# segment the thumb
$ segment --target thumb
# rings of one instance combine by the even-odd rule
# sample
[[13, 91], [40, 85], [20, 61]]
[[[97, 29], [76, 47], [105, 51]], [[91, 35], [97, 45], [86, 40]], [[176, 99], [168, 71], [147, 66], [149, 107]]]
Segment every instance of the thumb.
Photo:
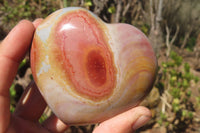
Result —
[[103, 122], [96, 128], [95, 129], [93, 133], [127, 133], [131, 133], [135, 130], [139, 128], [148, 122], [151, 118], [151, 114], [150, 110], [145, 107], [139, 106], [140, 107], [136, 107], [129, 110], [110, 119]]

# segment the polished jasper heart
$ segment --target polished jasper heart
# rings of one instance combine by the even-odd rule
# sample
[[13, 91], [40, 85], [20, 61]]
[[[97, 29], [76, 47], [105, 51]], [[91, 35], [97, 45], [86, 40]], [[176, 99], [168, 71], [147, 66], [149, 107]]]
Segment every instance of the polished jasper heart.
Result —
[[139, 104], [144, 97], [149, 93], [153, 85], [156, 76], [157, 64], [156, 58], [152, 48], [146, 36], [139, 29], [127, 24], [109, 24], [105, 23], [91, 12], [81, 8], [72, 7], [61, 9], [48, 16], [36, 30], [33, 40], [31, 52], [31, 66], [34, 79], [39, 89], [47, 103], [56, 115], [64, 122], [71, 125], [97, 123], [114, 116]]

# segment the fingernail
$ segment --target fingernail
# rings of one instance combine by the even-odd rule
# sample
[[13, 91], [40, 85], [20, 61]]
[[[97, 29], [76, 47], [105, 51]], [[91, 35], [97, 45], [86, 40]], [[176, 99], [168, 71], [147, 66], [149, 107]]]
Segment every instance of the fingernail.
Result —
[[135, 130], [141, 127], [147, 123], [151, 118], [152, 117], [148, 116], [143, 115], [139, 117], [133, 125], [133, 130]]
[[38, 18], [34, 20], [33, 23], [37, 23], [39, 21], [43, 21], [43, 19], [42, 18]]
[[43, 20], [42, 18], [38, 18], [34, 20], [33, 23], [36, 29], [39, 25]]

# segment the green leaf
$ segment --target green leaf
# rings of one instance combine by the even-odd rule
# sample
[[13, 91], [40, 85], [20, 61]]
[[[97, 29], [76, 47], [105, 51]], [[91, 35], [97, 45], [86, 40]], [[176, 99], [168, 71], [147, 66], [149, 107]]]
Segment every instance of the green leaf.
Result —
[[43, 113], [39, 120], [39, 123], [43, 123], [47, 118], [48, 116], [44, 113]]
[[92, 6], [92, 2], [87, 2], [83, 4], [86, 6], [90, 6], [88, 7]]
[[185, 72], [189, 72], [188, 73], [190, 72], [190, 65], [188, 63], [184, 63], [184, 68]]
[[16, 95], [15, 84], [12, 84], [9, 90], [10, 90], [10, 93], [11, 97], [15, 97]]
[[199, 77], [194, 76], [194, 79], [195, 83], [199, 82]]
[[28, 60], [27, 59], [23, 59], [20, 64], [18, 69], [20, 69], [26, 64]]
[[14, 106], [10, 106], [10, 111], [12, 114], [15, 110], [15, 107]]
[[116, 9], [115, 10], [115, 6], [112, 6], [108, 8], [108, 12], [112, 14], [113, 13], [115, 13]]
[[188, 118], [191, 119], [193, 118], [193, 112], [189, 111], [188, 114]]
[[174, 98], [180, 98], [180, 96], [181, 90], [177, 88], [172, 88], [172, 91], [171, 89], [170, 93]]
[[183, 110], [182, 112], [182, 116], [185, 117], [186, 117], [187, 113], [187, 110]]
[[68, 3], [67, 0], [63, 0], [63, 5], [64, 7], [68, 7]]
[[187, 96], [190, 97], [191, 97], [192, 93], [190, 89], [188, 92], [187, 90]]
[[189, 87], [189, 84], [187, 80], [185, 79], [184, 78], [182, 86], [186, 89]]

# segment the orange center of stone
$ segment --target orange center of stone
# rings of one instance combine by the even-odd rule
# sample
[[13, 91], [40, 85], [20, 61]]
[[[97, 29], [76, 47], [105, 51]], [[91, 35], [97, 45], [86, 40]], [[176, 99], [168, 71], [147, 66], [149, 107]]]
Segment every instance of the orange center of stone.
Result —
[[87, 59], [87, 68], [89, 79], [90, 79], [92, 84], [95, 86], [99, 86], [103, 85], [106, 81], [106, 71], [104, 58], [97, 52], [95, 51], [93, 51], [89, 53]]

